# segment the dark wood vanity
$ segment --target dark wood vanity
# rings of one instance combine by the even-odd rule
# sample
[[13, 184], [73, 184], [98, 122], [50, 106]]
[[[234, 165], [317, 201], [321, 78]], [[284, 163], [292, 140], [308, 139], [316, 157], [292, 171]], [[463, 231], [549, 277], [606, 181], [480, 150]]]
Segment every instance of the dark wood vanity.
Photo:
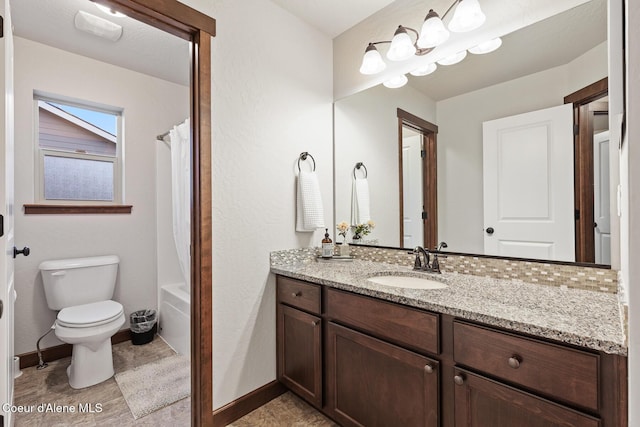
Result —
[[556, 426], [627, 427], [627, 360], [625, 356], [614, 355], [521, 334], [407, 306], [278, 275], [277, 280], [277, 374], [280, 382], [340, 424], [346, 426], [425, 426], [552, 427]]

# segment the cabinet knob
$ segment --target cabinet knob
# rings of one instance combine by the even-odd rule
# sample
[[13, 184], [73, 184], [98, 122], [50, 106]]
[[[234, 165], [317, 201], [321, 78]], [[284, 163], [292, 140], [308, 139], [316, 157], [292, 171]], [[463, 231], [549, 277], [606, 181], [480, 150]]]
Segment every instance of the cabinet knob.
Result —
[[301, 292], [299, 291], [295, 291], [297, 292], [293, 292], [292, 295], [291, 293], [292, 297], [297, 297], [301, 296]]
[[508, 359], [508, 364], [511, 368], [516, 369], [518, 369], [522, 360], [521, 357], [517, 355], [514, 355]]
[[426, 373], [430, 374], [434, 372], [434, 370], [432, 366], [428, 364], [424, 366], [424, 369]]
[[465, 380], [465, 379], [464, 375], [460, 374], [459, 374], [455, 376], [454, 377], [454, 381], [456, 385], [463, 385]]
[[319, 322], [318, 320], [314, 320], [310, 323], [312, 323], [312, 326], [318, 326]]

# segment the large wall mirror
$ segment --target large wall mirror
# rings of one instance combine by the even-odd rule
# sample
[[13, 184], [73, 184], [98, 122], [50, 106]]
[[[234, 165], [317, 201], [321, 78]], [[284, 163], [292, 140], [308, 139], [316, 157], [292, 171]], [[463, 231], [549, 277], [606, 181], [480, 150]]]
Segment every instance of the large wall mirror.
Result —
[[[420, 77], [409, 76], [409, 84], [396, 90], [378, 85], [335, 102], [335, 220], [349, 222], [351, 205], [351, 173], [355, 163], [362, 162], [367, 166], [370, 197], [370, 217], [377, 225], [364, 243], [392, 247], [410, 247], [401, 224], [407, 215], [403, 200], [408, 200], [406, 190], [427, 193], [431, 189], [403, 183], [403, 159], [398, 141], [415, 135], [415, 129], [398, 124], [398, 108], [437, 127], [437, 176], [429, 182], [436, 182], [437, 204], [424, 216], [437, 219], [437, 241], [446, 241], [451, 252], [504, 256], [611, 265], [609, 227], [605, 223], [611, 215], [609, 164], [617, 157], [609, 155], [606, 80], [608, 73], [607, 29], [607, 0], [592, 0], [504, 36], [501, 49], [485, 55], [468, 55], [463, 62], [449, 66], [441, 66], [432, 74]], [[591, 133], [590, 183], [576, 177], [574, 122], [582, 110], [564, 99], [597, 82], [605, 87], [580, 107], [593, 113], [584, 129]], [[575, 200], [584, 192], [592, 195], [593, 220], [585, 232], [593, 234], [589, 258], [576, 253], [576, 217]], [[555, 120], [561, 121], [570, 134], [568, 144], [557, 150], [555, 130], [547, 124]], [[559, 221], [544, 239], [536, 224]], [[494, 195], [486, 186], [497, 179], [503, 183]], [[501, 232], [517, 227], [524, 233], [501, 237]], [[497, 207], [497, 218], [489, 219], [486, 205]], [[492, 161], [490, 143], [492, 129], [498, 139], [494, 144]], [[427, 209], [414, 199], [415, 209]], [[530, 172], [526, 180], [520, 173], [525, 169]], [[537, 126], [525, 121], [533, 118]], [[552, 116], [538, 116], [542, 111]], [[434, 185], [422, 179], [423, 185]], [[433, 242], [420, 242], [426, 247]]]

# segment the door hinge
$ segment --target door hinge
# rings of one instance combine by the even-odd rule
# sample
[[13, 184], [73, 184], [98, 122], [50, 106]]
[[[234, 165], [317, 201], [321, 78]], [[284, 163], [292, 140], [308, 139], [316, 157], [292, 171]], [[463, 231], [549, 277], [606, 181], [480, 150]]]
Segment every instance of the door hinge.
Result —
[[422, 214], [422, 218], [423, 220], [427, 220], [428, 219], [428, 215], [427, 212], [423, 211]]
[[0, 236], [1, 238], [4, 234], [4, 216], [2, 215], [0, 215]]
[[1, 15], [0, 17], [0, 38], [3, 38], [4, 36], [4, 19]]
[[421, 158], [425, 158], [426, 156], [426, 150], [421, 150], [420, 154]]
[[575, 220], [580, 220], [580, 211], [577, 209], [575, 209]]
[[574, 124], [573, 128], [574, 136], [580, 135], [579, 134], [579, 126], [578, 124]]

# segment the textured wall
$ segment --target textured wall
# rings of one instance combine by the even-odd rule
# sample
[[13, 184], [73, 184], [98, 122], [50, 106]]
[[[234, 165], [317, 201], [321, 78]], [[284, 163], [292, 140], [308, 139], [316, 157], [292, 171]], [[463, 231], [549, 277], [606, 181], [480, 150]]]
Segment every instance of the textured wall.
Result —
[[221, 406], [275, 379], [276, 375], [275, 322], [275, 284], [269, 273], [269, 252], [275, 249], [319, 244], [324, 232], [295, 233], [295, 167], [299, 152], [308, 151], [314, 156], [322, 192], [326, 225], [332, 230], [332, 46], [329, 38], [271, 2], [260, 0], [215, 0], [213, 4], [213, 16], [217, 19], [218, 35], [213, 39], [212, 56], [213, 151], [213, 349], [214, 409]]
[[[127, 318], [131, 312], [143, 308], [156, 308], [157, 302], [156, 249], [155, 136], [181, 120], [188, 114], [189, 90], [181, 86], [19, 38], [15, 38], [15, 81], [16, 187], [15, 194], [16, 214], [15, 219], [16, 245], [29, 245], [32, 251], [29, 257], [15, 259], [17, 294], [15, 324], [15, 350], [17, 354], [35, 350], [36, 339], [51, 327], [56, 314], [47, 307], [38, 266], [42, 260], [109, 254], [117, 254], [121, 260], [114, 299], [124, 305]], [[134, 205], [131, 215], [23, 215], [22, 204], [34, 202], [34, 112], [33, 89], [46, 92], [123, 108], [125, 121], [125, 203]], [[43, 342], [43, 347], [60, 344], [52, 333]]]

